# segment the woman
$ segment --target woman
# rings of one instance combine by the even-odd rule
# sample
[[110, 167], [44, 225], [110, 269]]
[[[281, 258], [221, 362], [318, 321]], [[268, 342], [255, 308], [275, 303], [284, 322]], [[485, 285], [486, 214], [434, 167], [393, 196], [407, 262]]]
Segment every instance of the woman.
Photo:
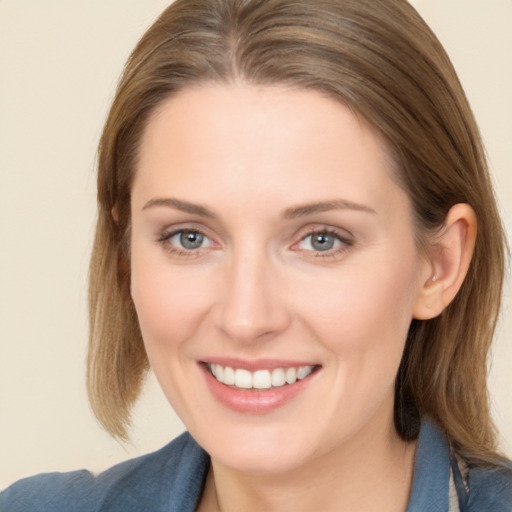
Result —
[[100, 142], [98, 186], [99, 215], [91, 266], [90, 300], [91, 328], [88, 381], [91, 403], [101, 423], [114, 437], [125, 438], [129, 414], [149, 366], [189, 432], [158, 452], [114, 467], [96, 478], [85, 472], [35, 477], [16, 484], [0, 496], [1, 510], [193, 510], [480, 511], [512, 510], [512, 467], [498, 455], [486, 390], [486, 359], [499, 309], [506, 246], [477, 128], [456, 76], [442, 47], [411, 6], [403, 1], [176, 0], [146, 33], [128, 61]]

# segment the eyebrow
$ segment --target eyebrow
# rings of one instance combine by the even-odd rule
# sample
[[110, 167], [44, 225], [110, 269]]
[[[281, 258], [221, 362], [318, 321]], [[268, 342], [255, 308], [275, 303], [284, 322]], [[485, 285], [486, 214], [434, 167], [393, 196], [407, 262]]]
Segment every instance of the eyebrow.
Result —
[[285, 211], [283, 215], [285, 219], [293, 219], [314, 214], [335, 210], [352, 210], [375, 214], [377, 212], [372, 208], [365, 205], [342, 199], [338, 199], [334, 200], [317, 202], [296, 207], [288, 208]]
[[168, 207], [188, 213], [208, 218], [215, 218], [215, 214], [206, 207], [185, 201], [172, 198], [155, 198], [150, 200], [143, 206], [142, 210], [145, 210], [156, 207]]
[[[289, 208], [284, 211], [283, 216], [286, 219], [293, 219], [333, 210], [352, 210], [375, 214], [377, 213], [374, 209], [365, 205], [342, 199], [335, 199], [337, 200], [322, 201]], [[216, 216], [214, 212], [204, 206], [174, 198], [155, 198], [150, 200], [143, 206], [142, 210], [145, 210], [156, 207], [169, 207], [177, 210], [207, 218], [215, 218]]]

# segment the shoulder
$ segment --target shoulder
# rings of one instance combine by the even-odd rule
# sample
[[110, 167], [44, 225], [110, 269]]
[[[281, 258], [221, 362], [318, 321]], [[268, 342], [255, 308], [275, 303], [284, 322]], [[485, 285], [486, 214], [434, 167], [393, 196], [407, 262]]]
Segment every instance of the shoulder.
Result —
[[125, 512], [149, 510], [170, 510], [172, 505], [180, 502], [183, 510], [187, 507], [186, 501], [194, 502], [201, 491], [209, 463], [208, 456], [186, 432], [160, 450], [156, 452], [124, 462], [96, 476], [86, 471], [79, 471], [67, 473], [52, 473], [34, 476], [17, 482], [0, 494], [0, 511], [5, 512], [96, 512]]
[[80, 510], [96, 510], [97, 499], [94, 495], [94, 478], [88, 471], [78, 471], [67, 473], [49, 473], [23, 479], [13, 484], [0, 494], [0, 511], [5, 512], [44, 512], [52, 510], [63, 512], [70, 503], [76, 503]]
[[454, 475], [461, 505], [461, 512], [512, 512], [512, 463], [509, 461], [503, 461], [493, 466], [477, 466], [467, 468], [463, 476], [456, 470]]
[[469, 487], [468, 512], [482, 512], [486, 511], [499, 512], [512, 512], [512, 466], [510, 463], [492, 468], [474, 468], [469, 471], [468, 480]]

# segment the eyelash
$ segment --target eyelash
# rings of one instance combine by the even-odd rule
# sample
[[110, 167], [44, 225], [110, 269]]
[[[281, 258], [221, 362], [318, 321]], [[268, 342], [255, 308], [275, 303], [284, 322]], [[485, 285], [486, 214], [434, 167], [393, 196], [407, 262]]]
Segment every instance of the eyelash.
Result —
[[193, 249], [187, 249], [178, 247], [171, 243], [172, 238], [177, 235], [184, 233], [198, 234], [211, 242], [211, 238], [198, 228], [183, 228], [167, 232], [169, 231], [164, 231], [160, 236], [157, 241], [159, 243], [170, 253], [179, 257], [192, 258], [200, 256], [202, 251], [199, 250], [203, 248]]
[[[309, 230], [301, 235], [299, 241], [293, 244], [292, 248], [304, 242], [309, 237], [316, 235], [325, 235], [333, 238], [340, 243], [340, 247], [329, 249], [324, 251], [306, 250], [297, 249], [295, 250], [311, 253], [312, 257], [325, 259], [338, 257], [348, 250], [355, 243], [349, 238], [342, 235], [337, 231], [331, 228], [320, 228]], [[211, 238], [200, 229], [196, 228], [183, 228], [171, 231], [164, 231], [157, 240], [168, 252], [179, 257], [192, 258], [200, 256], [202, 252], [203, 246], [196, 249], [187, 249], [178, 247], [171, 243], [172, 237], [185, 233], [197, 234], [212, 242]]]
[[324, 251], [304, 250], [304, 252], [310, 252], [312, 257], [317, 258], [323, 258], [325, 259], [338, 257], [345, 253], [355, 242], [346, 236], [341, 235], [340, 232], [334, 229], [325, 227], [327, 228], [321, 228], [310, 230], [305, 233], [301, 236], [299, 241], [294, 244], [294, 246], [304, 242], [308, 237], [312, 237], [315, 235], [325, 235], [333, 238], [340, 243], [340, 247], [329, 249]]

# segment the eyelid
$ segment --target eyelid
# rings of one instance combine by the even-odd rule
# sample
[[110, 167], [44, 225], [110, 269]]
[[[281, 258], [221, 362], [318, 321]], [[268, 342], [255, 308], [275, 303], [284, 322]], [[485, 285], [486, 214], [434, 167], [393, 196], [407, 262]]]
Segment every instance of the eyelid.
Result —
[[354, 235], [349, 231], [347, 229], [341, 228], [326, 224], [312, 224], [304, 227], [300, 229], [294, 237], [299, 241], [303, 240], [307, 236], [315, 234], [324, 233], [332, 235], [338, 238], [343, 241], [353, 243]]
[[158, 226], [155, 230], [155, 236], [157, 241], [170, 238], [172, 236], [178, 233], [186, 231], [191, 232], [196, 232], [212, 240], [214, 238], [211, 234], [209, 229], [205, 228], [202, 224], [193, 222], [180, 222], [160, 227]]
[[[297, 240], [293, 243], [291, 248], [294, 250], [306, 253], [310, 253], [311, 256], [317, 258], [326, 258], [339, 256], [353, 246], [355, 242], [352, 234], [344, 229], [337, 228], [327, 225], [318, 225], [314, 226], [309, 226], [300, 230], [296, 236]], [[316, 234], [326, 234], [334, 237], [341, 242], [341, 246], [323, 251], [319, 251], [296, 248], [301, 243], [308, 237], [315, 235]]]
[[[345, 252], [355, 244], [354, 236], [348, 230], [323, 224], [305, 226], [299, 230], [293, 238], [295, 239], [290, 248], [295, 251], [299, 252], [308, 253], [312, 257], [325, 258], [338, 256]], [[202, 255], [210, 249], [219, 249], [222, 245], [215, 238], [209, 234], [210, 229], [205, 229], [200, 225], [193, 223], [185, 223], [168, 226], [159, 230], [156, 236], [156, 242], [164, 247], [169, 253], [181, 256], [193, 257]], [[323, 251], [311, 250], [297, 247], [307, 238], [316, 234], [325, 234], [336, 238], [341, 244], [337, 247]], [[182, 232], [196, 232], [200, 234], [210, 242], [207, 247], [200, 247], [196, 249], [188, 249], [180, 247], [170, 242], [173, 237]]]
[[169, 229], [165, 229], [161, 231], [158, 237], [158, 241], [168, 240], [178, 234], [181, 233], [187, 232], [200, 234], [206, 238], [211, 239], [203, 230], [197, 228], [193, 228], [183, 227], [184, 228]]
[[[171, 241], [176, 238], [180, 239], [180, 245], [181, 243], [181, 237], [184, 235], [188, 235], [192, 234], [200, 236], [201, 245], [193, 249], [185, 247], [179, 247], [182, 249], [189, 251], [194, 251], [202, 249], [204, 242], [211, 246], [211, 239], [207, 236], [197, 230], [184, 230], [180, 230], [169, 234], [165, 239]], [[176, 242], [171, 242], [174, 244]]]
[[[218, 247], [220, 245], [206, 232], [208, 231], [194, 224], [187, 223], [182, 225], [175, 225], [169, 226], [158, 231], [156, 239], [156, 242], [164, 248], [169, 254], [179, 256], [177, 257], [191, 258], [198, 257], [204, 254], [204, 252], [210, 249]], [[171, 242], [172, 238], [183, 232], [190, 232], [199, 234], [209, 241], [208, 247], [200, 247], [196, 249], [189, 249], [176, 245]]]

